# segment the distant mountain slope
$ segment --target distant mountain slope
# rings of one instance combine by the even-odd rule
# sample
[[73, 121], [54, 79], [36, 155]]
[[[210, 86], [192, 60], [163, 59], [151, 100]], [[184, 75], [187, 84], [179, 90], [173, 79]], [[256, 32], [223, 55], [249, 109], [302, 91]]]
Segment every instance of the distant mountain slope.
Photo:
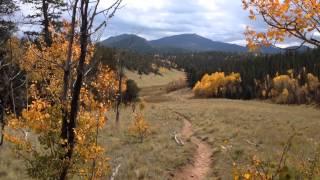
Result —
[[214, 41], [211, 40], [200, 36], [196, 34], [181, 34], [183, 35], [178, 35], [162, 38], [158, 40], [154, 40], [149, 42], [155, 47], [170, 47], [184, 49], [191, 51], [199, 51], [197, 52], [212, 51], [233, 52], [247, 52], [247, 48], [237, 45], [220, 42]]
[[102, 45], [109, 47], [122, 49], [126, 49], [137, 52], [142, 53], [149, 53], [154, 51], [154, 49], [147, 40], [138, 36], [129, 34], [122, 34], [124, 35], [114, 36], [116, 37], [111, 37], [101, 42]]
[[305, 52], [312, 49], [313, 48], [311, 48], [307, 46], [303, 45], [304, 46], [299, 47], [301, 46], [295, 46], [287, 47], [286, 49], [288, 50], [301, 52]]
[[[196, 34], [185, 34], [177, 35], [166, 37], [156, 40], [148, 41], [145, 39], [136, 35], [128, 34], [123, 34], [115, 37], [111, 37], [101, 42], [101, 44], [105, 46], [114, 48], [125, 49], [133, 51], [140, 53], [162, 53], [201, 52], [217, 51], [221, 52], [240, 53], [244, 53], [248, 52], [248, 48], [238, 45], [221, 42], [211, 40], [203, 37]], [[262, 53], [272, 54], [278, 53], [286, 51], [285, 50], [273, 47], [265, 47], [261, 49]], [[309, 48], [303, 47], [297, 51], [300, 52], [305, 51]]]

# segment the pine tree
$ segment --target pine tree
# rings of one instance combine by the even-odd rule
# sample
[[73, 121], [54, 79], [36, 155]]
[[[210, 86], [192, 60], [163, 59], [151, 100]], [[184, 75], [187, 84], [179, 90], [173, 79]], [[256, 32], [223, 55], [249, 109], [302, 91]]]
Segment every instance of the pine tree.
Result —
[[52, 43], [52, 36], [50, 30], [50, 24], [51, 24], [56, 28], [61, 28], [62, 26], [61, 18], [62, 14], [66, 9], [65, 10], [66, 5], [63, 0], [24, 0], [24, 3], [31, 4], [33, 9], [32, 14], [27, 15], [26, 19], [28, 19], [26, 23], [40, 26], [41, 28], [41, 32], [31, 31], [24, 32], [29, 35], [37, 35], [35, 36], [41, 35], [43, 36], [47, 45], [50, 46]]
[[16, 5], [15, 1], [11, 0], [0, 0], [0, 45], [2, 45], [10, 36], [15, 29], [15, 25], [14, 22], [10, 21], [7, 17], [11, 15], [16, 11], [18, 10], [18, 6]]
[[14, 12], [18, 10], [18, 6], [17, 6], [15, 1], [11, 0], [0, 0], [0, 95], [0, 145], [4, 144], [3, 143], [3, 131], [6, 124], [5, 119], [5, 110], [9, 110], [15, 113], [17, 113], [21, 107], [21, 94], [22, 94], [20, 86], [23, 82], [23, 76], [15, 61], [18, 53], [20, 53], [15, 50], [19, 49], [17, 47], [16, 39], [10, 39], [11, 34], [15, 31], [15, 23], [8, 18], [15, 13]]

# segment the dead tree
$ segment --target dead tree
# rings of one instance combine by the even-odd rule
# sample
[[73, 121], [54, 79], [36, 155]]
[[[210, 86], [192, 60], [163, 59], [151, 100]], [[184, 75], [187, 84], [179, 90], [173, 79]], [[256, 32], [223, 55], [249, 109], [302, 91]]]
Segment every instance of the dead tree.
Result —
[[3, 132], [6, 125], [5, 117], [6, 113], [5, 110], [9, 110], [11, 112], [16, 116], [24, 108], [25, 104], [25, 98], [24, 94], [25, 90], [24, 90], [26, 82], [25, 76], [20, 69], [17, 64], [17, 57], [14, 57], [14, 52], [12, 52], [17, 50], [13, 48], [12, 43], [12, 39], [8, 39], [6, 42], [6, 46], [0, 49], [0, 53], [2, 57], [0, 57], [0, 95], [1, 93], [0, 100], [0, 145], [4, 144], [3, 143]]
[[[122, 83], [124, 75], [124, 64], [123, 59], [125, 56], [125, 52], [123, 51], [124, 52], [119, 51], [117, 56], [118, 72], [118, 81], [119, 83], [118, 88], [118, 92], [116, 102], [116, 124], [117, 128], [119, 126], [120, 114], [120, 106], [122, 102]], [[133, 44], [134, 40], [135, 39], [131, 38], [128, 44], [129, 49], [133, 47]]]
[[0, 0], [0, 147], [3, 143], [3, 131], [5, 127], [5, 109], [13, 110], [9, 107], [14, 107], [11, 103], [16, 101], [12, 97], [13, 94], [14, 96], [13, 87], [14, 89], [18, 82], [17, 79], [20, 78], [19, 73], [16, 77], [17, 70], [12, 63], [12, 48], [8, 49], [4, 47], [10, 38], [10, 37], [15, 30], [16, 26], [15, 27], [15, 22], [11, 21], [8, 17], [13, 16], [14, 12], [18, 11], [18, 7], [16, 2], [12, 0]]
[[123, 69], [123, 61], [121, 56], [119, 54], [117, 58], [118, 66], [118, 80], [119, 84], [118, 87], [118, 91], [116, 105], [116, 123], [117, 127], [119, 125], [120, 111], [120, 106], [122, 102], [122, 82], [124, 74]]
[[69, 90], [70, 84], [71, 65], [72, 59], [72, 53], [74, 44], [75, 32], [76, 19], [77, 11], [77, 7], [79, 0], [75, 0], [73, 5], [72, 8], [71, 27], [68, 36], [68, 41], [67, 59], [64, 66], [64, 77], [63, 79], [64, 81], [61, 100], [62, 104], [62, 112], [63, 116], [61, 134], [61, 138], [63, 139], [67, 139], [68, 137], [68, 132], [71, 130], [68, 130], [68, 109], [67, 98]]
[[0, 127], [1, 125], [0, 130], [0, 146], [3, 145], [4, 134], [3, 133], [5, 127], [4, 116], [4, 112], [5, 114], [4, 109], [4, 105], [3, 107], [2, 102], [0, 102]]
[[66, 179], [68, 171], [72, 157], [75, 145], [75, 134], [73, 130], [76, 128], [76, 121], [78, 113], [79, 102], [80, 96], [80, 91], [81, 89], [84, 76], [84, 71], [85, 59], [87, 54], [88, 42], [88, 19], [89, 1], [87, 0], [81, 0], [80, 4], [81, 18], [80, 41], [80, 54], [79, 61], [77, 69], [77, 75], [75, 84], [72, 90], [71, 108], [69, 120], [67, 123], [68, 136], [67, 139], [68, 149], [66, 154], [65, 155], [65, 159], [68, 161], [64, 167], [63, 166], [62, 172], [60, 178], [62, 180]]
[[[106, 15], [107, 19], [112, 17], [115, 13], [122, 1], [120, 0], [116, 0], [115, 3], [106, 9], [98, 11], [98, 5], [100, 4], [100, 0], [91, 1], [89, 0], [75, 0], [72, 5], [73, 9], [72, 18], [72, 26], [69, 35], [69, 42], [67, 58], [64, 69], [64, 79], [66, 81], [63, 87], [62, 102], [66, 105], [67, 96], [69, 89], [72, 95], [70, 104], [71, 108], [70, 112], [68, 112], [67, 107], [63, 109], [64, 114], [61, 132], [61, 136], [67, 140], [67, 151], [63, 158], [64, 164], [60, 176], [60, 180], [65, 180], [67, 177], [69, 168], [70, 168], [75, 145], [76, 145], [75, 134], [74, 129], [76, 128], [79, 109], [80, 94], [83, 83], [85, 77], [92, 68], [93, 67], [88, 67], [85, 63], [88, 51], [88, 47], [92, 42], [91, 35], [98, 31], [102, 27], [106, 25], [107, 21], [104, 21], [94, 29], [93, 28], [94, 20], [97, 15], [102, 14]], [[80, 54], [78, 62], [76, 66], [76, 76], [75, 81], [71, 87], [69, 84], [70, 79], [71, 64], [71, 54], [73, 48], [73, 44], [75, 33], [75, 21], [77, 10], [79, 11], [80, 21]]]

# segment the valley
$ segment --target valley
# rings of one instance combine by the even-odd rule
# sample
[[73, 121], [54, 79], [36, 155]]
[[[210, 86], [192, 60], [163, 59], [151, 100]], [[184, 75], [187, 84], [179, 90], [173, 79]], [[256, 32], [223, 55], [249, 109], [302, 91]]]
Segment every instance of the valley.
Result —
[[320, 0], [236, 0], [224, 1], [190, 0], [181, 1], [159, 0], [152, 1], [135, 0], [0, 0], [0, 179], [7, 180], [169, 180], [320, 180]]
[[[144, 84], [140, 95], [146, 107], [142, 112], [151, 128], [151, 133], [142, 144], [137, 142], [128, 135], [128, 129], [132, 120], [132, 110], [130, 106], [121, 108], [120, 129], [116, 129], [114, 123], [115, 114], [112, 110], [107, 115], [109, 119], [105, 128], [99, 135], [99, 141], [107, 150], [106, 154], [110, 159], [110, 165], [113, 170], [119, 165], [121, 165], [116, 179], [153, 179], [157, 180], [170, 179], [232, 179], [234, 164], [238, 165], [243, 168], [250, 164], [252, 157], [256, 157], [262, 160], [278, 162], [284, 145], [295, 130], [301, 134], [294, 139], [294, 145], [290, 151], [288, 161], [290, 166], [312, 157], [316, 147], [316, 140], [320, 138], [319, 134], [320, 128], [318, 124], [320, 113], [318, 109], [312, 106], [278, 105], [266, 102], [253, 100], [249, 101], [218, 99], [198, 99], [193, 97], [193, 93], [188, 89], [183, 89], [167, 94], [165, 90], [167, 84], [181, 75], [179, 71], [168, 71], [161, 77], [154, 77], [152, 85]], [[27, 178], [22, 174], [14, 172], [23, 172], [18, 161], [3, 157], [13, 157], [13, 153], [9, 149], [7, 144], [1, 148], [0, 161], [0, 169], [6, 169], [7, 173], [0, 171], [0, 178], [6, 179]], [[149, 77], [130, 76], [139, 84], [143, 82], [144, 78], [153, 78]], [[183, 147], [176, 143], [173, 136], [175, 133], [184, 143]], [[201, 168], [200, 172], [193, 173], [197, 168]], [[196, 178], [197, 175], [205, 178]]]

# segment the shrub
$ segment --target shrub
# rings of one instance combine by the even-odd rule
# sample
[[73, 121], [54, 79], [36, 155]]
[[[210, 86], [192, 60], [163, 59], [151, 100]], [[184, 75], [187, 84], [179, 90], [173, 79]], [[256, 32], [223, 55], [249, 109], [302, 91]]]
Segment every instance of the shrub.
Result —
[[317, 77], [310, 73], [308, 73], [307, 76], [307, 81], [305, 87], [305, 88], [308, 93], [309, 98], [308, 96], [308, 98], [316, 102], [317, 103], [319, 103], [320, 101], [320, 83], [318, 77]]
[[136, 101], [138, 98], [140, 89], [139, 88], [134, 80], [128, 79], [126, 82], [126, 88], [127, 86], [124, 96], [124, 101], [125, 103], [132, 102]]
[[150, 132], [149, 126], [147, 122], [145, 120], [142, 114], [140, 113], [138, 113], [134, 115], [134, 119], [133, 123], [129, 129], [130, 134], [138, 138], [140, 141], [142, 143], [144, 139]]
[[313, 93], [316, 92], [320, 85], [320, 83], [318, 77], [317, 77], [310, 73], [308, 73], [307, 76], [307, 82], [308, 90]]
[[179, 79], [174, 81], [173, 81], [168, 84], [166, 88], [167, 93], [181, 89], [186, 88], [188, 86], [186, 80], [182, 78]]
[[[92, 77], [91, 81], [91, 89], [95, 94], [96, 95], [98, 100], [101, 101], [108, 100], [112, 102], [114, 102], [119, 92], [119, 83], [117, 73], [113, 70], [108, 67], [109, 66], [100, 65], [98, 68], [96, 76]], [[123, 94], [126, 91], [127, 87], [125, 83], [125, 80], [123, 80], [121, 86], [122, 86], [122, 90]]]
[[288, 75], [279, 75], [273, 79], [273, 87], [271, 91], [271, 96], [273, 100], [277, 103], [282, 104], [291, 104], [296, 102], [296, 93], [298, 90], [299, 89], [298, 82], [297, 80], [293, 78]]
[[295, 145], [293, 139], [297, 136], [302, 135], [296, 131], [294, 134], [290, 136], [288, 140], [284, 145], [283, 150], [280, 154], [281, 154], [278, 161], [267, 160], [263, 160], [259, 158], [256, 154], [252, 156], [251, 160], [250, 165], [237, 164], [236, 162], [233, 162], [233, 175], [234, 179], [254, 180], [254, 179], [269, 180], [280, 179], [278, 180], [293, 179], [318, 179], [320, 176], [320, 166], [319, 162], [320, 152], [320, 146], [316, 147], [312, 153], [311, 157], [303, 157], [302, 159], [291, 152], [290, 152], [294, 145]]
[[[279, 75], [274, 78], [272, 82], [270, 94], [267, 96], [271, 97], [274, 102], [281, 104], [299, 104], [315, 102], [319, 102], [320, 98], [320, 83], [318, 78], [312, 74], [310, 73], [303, 75], [304, 74], [300, 74], [295, 78], [292, 72], [288, 75]], [[304, 82], [306, 84], [299, 84], [300, 79], [305, 79]]]

